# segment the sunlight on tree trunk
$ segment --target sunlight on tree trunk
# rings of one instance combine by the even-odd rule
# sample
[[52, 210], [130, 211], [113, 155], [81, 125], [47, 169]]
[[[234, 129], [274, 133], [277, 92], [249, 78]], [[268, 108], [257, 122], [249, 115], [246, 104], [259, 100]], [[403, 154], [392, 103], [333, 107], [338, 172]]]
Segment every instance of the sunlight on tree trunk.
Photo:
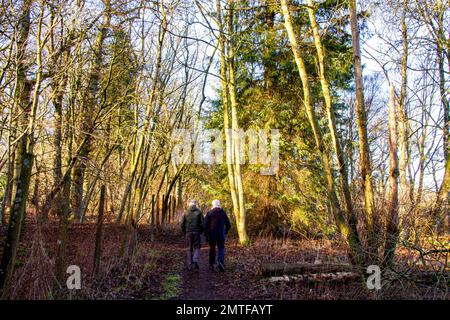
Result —
[[[325, 58], [319, 31], [315, 15], [314, 3], [313, 0], [307, 0], [308, 12], [313, 32], [314, 39], [319, 65], [319, 75], [325, 103], [329, 130], [332, 138], [332, 143], [336, 156], [342, 192], [343, 192], [347, 219], [340, 217], [336, 222], [343, 235], [346, 236], [351, 249], [351, 254], [356, 261], [362, 261], [363, 253], [357, 229], [357, 218], [354, 212], [348, 180], [348, 171], [345, 158], [338, 135], [336, 131], [336, 127], [331, 95], [328, 82], [325, 73]], [[344, 220], [347, 220], [345, 225]]]
[[399, 100], [397, 114], [398, 112], [398, 137], [399, 159], [399, 169], [400, 191], [400, 195], [399, 200], [401, 205], [399, 214], [400, 218], [404, 223], [406, 231], [408, 230], [411, 219], [409, 216], [409, 208], [410, 188], [407, 177], [408, 159], [409, 158], [408, 154], [409, 150], [408, 143], [408, 124], [406, 107], [407, 91], [408, 44], [406, 18], [406, 12], [408, 4], [407, 0], [403, 1], [402, 22], [402, 37], [403, 53], [401, 63], [401, 91]]
[[239, 240], [242, 245], [248, 242], [248, 237], [246, 229], [246, 214], [244, 192], [241, 170], [241, 157], [240, 150], [241, 152], [238, 119], [238, 102], [236, 96], [236, 85], [234, 65], [235, 56], [234, 54], [234, 50], [233, 27], [235, 22], [233, 21], [235, 0], [228, 0], [227, 30], [228, 34], [228, 57], [227, 55], [228, 65], [229, 81], [228, 86], [231, 105], [231, 120], [233, 148], [232, 152], [234, 156], [234, 176], [235, 186], [237, 187], [237, 191], [239, 214], [236, 218]]
[[360, 170], [362, 179], [362, 188], [364, 195], [365, 212], [367, 221], [368, 242], [369, 252], [372, 256], [371, 259], [376, 259], [376, 251], [378, 239], [377, 230], [378, 221], [374, 206], [374, 197], [372, 179], [372, 174], [370, 158], [370, 153], [367, 130], [367, 121], [365, 105], [363, 78], [361, 60], [360, 37], [356, 7], [356, 0], [349, 0], [350, 15], [349, 16], [351, 28], [353, 52], [354, 72], [356, 92], [356, 115], [359, 137], [360, 158], [361, 158]]
[[388, 117], [389, 137], [389, 149], [390, 151], [389, 156], [390, 162], [389, 185], [389, 191], [387, 207], [388, 214], [387, 218], [386, 235], [386, 240], [384, 256], [384, 265], [391, 266], [394, 258], [396, 246], [398, 239], [398, 211], [399, 207], [398, 194], [398, 178], [399, 174], [398, 167], [397, 144], [397, 125], [395, 99], [395, 89], [392, 83], [390, 85], [390, 96]]

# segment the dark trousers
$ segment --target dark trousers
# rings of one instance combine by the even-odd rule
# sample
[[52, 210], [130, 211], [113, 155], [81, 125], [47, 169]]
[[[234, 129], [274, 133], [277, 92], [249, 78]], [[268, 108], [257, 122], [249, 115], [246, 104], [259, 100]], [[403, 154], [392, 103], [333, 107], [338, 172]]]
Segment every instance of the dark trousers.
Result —
[[197, 232], [187, 232], [186, 235], [187, 257], [187, 264], [190, 265], [195, 262], [199, 263], [201, 245], [201, 241], [200, 234]]
[[210, 237], [209, 242], [210, 248], [209, 257], [209, 261], [210, 265], [214, 265], [216, 262], [216, 246], [218, 249], [218, 253], [217, 262], [222, 264], [223, 265], [224, 265], [224, 261], [225, 249], [224, 244], [225, 240], [217, 237]]

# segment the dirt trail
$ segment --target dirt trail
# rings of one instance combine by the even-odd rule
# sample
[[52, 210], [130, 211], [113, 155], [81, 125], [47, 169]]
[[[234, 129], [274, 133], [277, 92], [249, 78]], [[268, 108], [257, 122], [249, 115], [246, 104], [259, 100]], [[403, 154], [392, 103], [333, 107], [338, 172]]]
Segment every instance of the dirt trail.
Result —
[[[208, 244], [202, 241], [202, 246], [200, 260], [200, 270], [188, 270], [184, 266], [182, 273], [182, 291], [178, 299], [189, 300], [206, 300], [228, 299], [229, 295], [225, 288], [227, 288], [233, 274], [234, 270], [232, 265], [228, 266], [226, 272], [213, 271], [209, 269], [209, 264], [208, 260], [209, 248]], [[181, 257], [185, 260], [185, 247], [184, 242], [180, 244]]]

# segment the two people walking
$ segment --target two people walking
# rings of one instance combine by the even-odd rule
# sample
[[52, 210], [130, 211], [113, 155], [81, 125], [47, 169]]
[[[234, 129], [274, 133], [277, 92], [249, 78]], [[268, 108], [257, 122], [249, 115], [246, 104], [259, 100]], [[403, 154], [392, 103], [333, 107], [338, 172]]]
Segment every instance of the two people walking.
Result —
[[211, 270], [215, 270], [216, 266], [221, 272], [225, 271], [225, 243], [226, 235], [231, 228], [231, 223], [225, 211], [221, 208], [219, 199], [212, 202], [212, 207], [204, 218], [202, 211], [199, 209], [195, 200], [190, 200], [188, 208], [183, 216], [181, 226], [183, 233], [185, 234], [187, 250], [187, 263], [188, 269], [199, 269], [199, 264], [201, 245], [201, 234], [204, 233], [206, 240], [209, 244], [210, 249], [209, 254], [209, 264]]

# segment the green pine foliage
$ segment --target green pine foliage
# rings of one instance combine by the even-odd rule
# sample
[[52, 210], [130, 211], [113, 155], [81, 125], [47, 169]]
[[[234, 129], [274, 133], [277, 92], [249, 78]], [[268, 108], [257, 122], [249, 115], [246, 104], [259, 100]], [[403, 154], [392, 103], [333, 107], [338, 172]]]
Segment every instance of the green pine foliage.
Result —
[[[261, 176], [257, 165], [245, 165], [244, 170], [244, 183], [246, 190], [248, 217], [248, 227], [250, 232], [282, 234], [286, 230], [305, 236], [332, 236], [335, 232], [331, 217], [327, 209], [325, 191], [320, 159], [316, 151], [312, 132], [303, 105], [301, 83], [278, 9], [270, 3], [269, 7], [261, 6], [254, 10], [240, 10], [238, 29], [234, 38], [237, 48], [236, 53], [237, 89], [239, 104], [239, 126], [245, 130], [252, 129], [277, 129], [281, 132], [280, 151], [280, 170], [278, 175], [274, 177]], [[338, 104], [339, 94], [350, 87], [352, 76], [352, 60], [351, 35], [347, 33], [345, 27], [347, 20], [341, 14], [337, 1], [325, 1], [318, 10], [318, 20], [327, 25], [322, 36], [326, 55], [327, 75], [333, 91], [338, 127], [342, 127], [344, 104]], [[329, 148], [330, 141], [324, 112], [322, 92], [318, 76], [316, 54], [306, 9], [300, 7], [292, 14], [302, 48], [306, 54], [304, 58], [311, 80], [312, 102], [320, 120], [323, 133]], [[230, 197], [225, 164], [220, 167], [220, 181], [216, 178], [205, 170], [204, 175], [204, 189], [209, 196]], [[223, 128], [223, 109], [222, 102], [219, 98], [207, 113], [205, 119], [208, 127]], [[261, 192], [261, 185], [265, 186], [266, 192]]]

